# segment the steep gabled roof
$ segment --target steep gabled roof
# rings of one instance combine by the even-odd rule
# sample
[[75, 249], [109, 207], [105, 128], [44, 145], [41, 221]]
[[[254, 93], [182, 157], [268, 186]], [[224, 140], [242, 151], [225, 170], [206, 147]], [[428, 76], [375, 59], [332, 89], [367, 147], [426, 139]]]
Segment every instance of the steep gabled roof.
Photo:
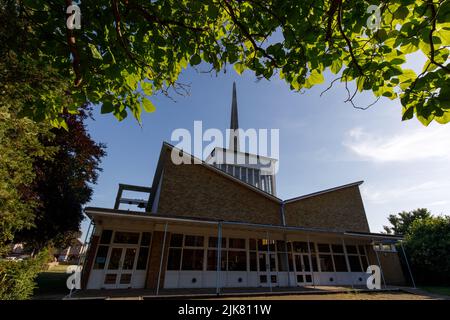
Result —
[[195, 165], [200, 165], [215, 173], [224, 177], [253, 191], [264, 197], [265, 197], [280, 204], [293, 202], [331, 192], [346, 188], [362, 185], [363, 181], [360, 181], [344, 185], [328, 189], [305, 195], [286, 200], [283, 200], [252, 185], [229, 174], [182, 150], [166, 142], [163, 142], [157, 166], [153, 180], [151, 190], [154, 190], [150, 194], [146, 209], [146, 211], [151, 211], [152, 206], [155, 199], [157, 188], [158, 190], [158, 185], [164, 170], [164, 166], [166, 162], [167, 151], [172, 151], [173, 149], [183, 153], [183, 156], [190, 158]]

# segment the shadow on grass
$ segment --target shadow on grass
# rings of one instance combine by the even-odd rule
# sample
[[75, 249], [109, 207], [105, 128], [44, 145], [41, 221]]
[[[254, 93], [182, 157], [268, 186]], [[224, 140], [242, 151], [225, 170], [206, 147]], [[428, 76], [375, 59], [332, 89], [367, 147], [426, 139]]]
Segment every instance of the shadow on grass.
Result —
[[36, 281], [37, 285], [35, 289], [33, 294], [33, 298], [37, 299], [41, 298], [45, 298], [53, 296], [58, 297], [62, 297], [68, 294], [68, 290], [66, 285], [66, 281], [69, 275], [65, 273], [61, 272], [42, 272], [37, 276]]

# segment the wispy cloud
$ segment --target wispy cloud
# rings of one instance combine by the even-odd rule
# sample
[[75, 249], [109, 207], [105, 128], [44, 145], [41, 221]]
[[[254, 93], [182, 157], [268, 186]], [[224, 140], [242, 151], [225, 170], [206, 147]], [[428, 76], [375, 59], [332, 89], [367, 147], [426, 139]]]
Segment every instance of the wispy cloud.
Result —
[[362, 128], [354, 128], [348, 132], [344, 145], [354, 153], [364, 159], [377, 162], [388, 162], [411, 161], [428, 159], [443, 160], [450, 159], [450, 126], [446, 125], [442, 126], [432, 126], [425, 128], [421, 128], [393, 136], [379, 135], [367, 132]]
[[[443, 181], [429, 181], [427, 182], [419, 183], [411, 186], [403, 184], [389, 188], [378, 186], [379, 187], [362, 186], [361, 189], [365, 200], [369, 201], [376, 204], [388, 203], [402, 199], [402, 200], [423, 199], [439, 197], [443, 193], [450, 189], [450, 183]], [[434, 201], [434, 205], [446, 203], [446, 201], [439, 201]]]

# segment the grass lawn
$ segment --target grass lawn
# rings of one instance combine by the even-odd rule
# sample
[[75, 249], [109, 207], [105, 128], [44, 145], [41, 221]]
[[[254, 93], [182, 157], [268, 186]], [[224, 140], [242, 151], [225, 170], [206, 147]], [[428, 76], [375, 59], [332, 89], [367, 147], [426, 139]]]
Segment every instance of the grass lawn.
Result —
[[437, 294], [450, 296], [450, 287], [429, 286], [428, 286], [424, 287], [420, 287], [420, 289], [424, 290], [431, 293]]
[[66, 281], [69, 275], [66, 272], [68, 265], [59, 265], [48, 268], [50, 269], [42, 272], [37, 276], [36, 280], [37, 286], [34, 292], [34, 296], [37, 297], [41, 296], [62, 295], [68, 294], [68, 290], [66, 285]]

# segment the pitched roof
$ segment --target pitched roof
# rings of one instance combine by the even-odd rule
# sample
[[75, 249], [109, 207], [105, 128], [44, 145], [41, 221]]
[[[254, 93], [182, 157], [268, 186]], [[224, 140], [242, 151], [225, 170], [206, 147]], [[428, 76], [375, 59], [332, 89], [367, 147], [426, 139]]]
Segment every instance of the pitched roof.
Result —
[[[364, 181], [360, 181], [344, 185], [328, 189], [305, 195], [286, 200], [283, 200], [252, 185], [229, 174], [182, 150], [166, 142], [163, 142], [158, 162], [151, 189], [153, 190], [157, 190], [160, 179], [164, 169], [166, 155], [167, 151], [175, 149], [183, 153], [183, 156], [191, 158], [192, 162], [201, 165], [209, 170], [245, 187], [267, 198], [280, 204], [297, 201], [342, 189], [361, 185]], [[152, 206], [157, 192], [151, 192], [147, 204], [146, 211], [151, 211]]]

